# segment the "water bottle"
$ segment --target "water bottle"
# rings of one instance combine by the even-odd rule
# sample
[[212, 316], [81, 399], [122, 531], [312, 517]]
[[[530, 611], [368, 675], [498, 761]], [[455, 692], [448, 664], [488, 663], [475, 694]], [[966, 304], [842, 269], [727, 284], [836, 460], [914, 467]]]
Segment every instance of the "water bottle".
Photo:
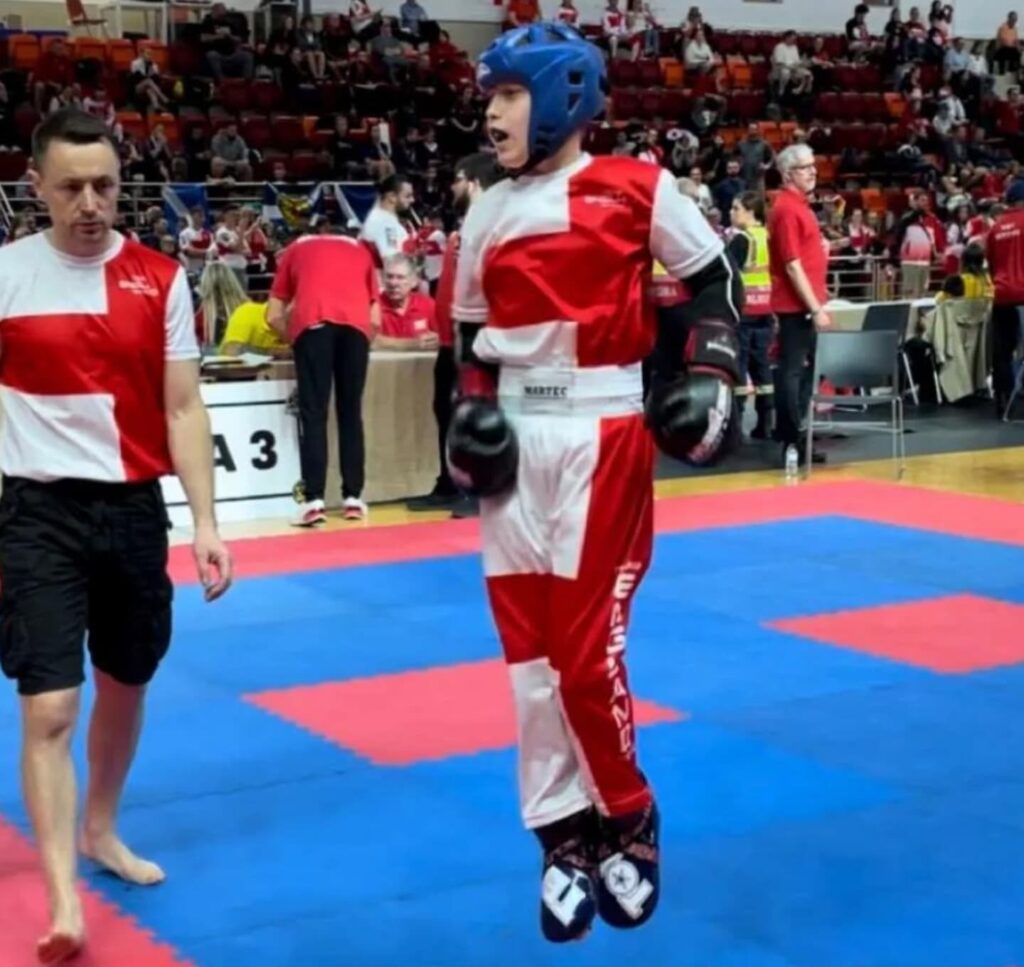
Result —
[[785, 454], [785, 480], [787, 484], [794, 484], [798, 482], [799, 474], [799, 457], [797, 448], [794, 444], [790, 444], [786, 447]]

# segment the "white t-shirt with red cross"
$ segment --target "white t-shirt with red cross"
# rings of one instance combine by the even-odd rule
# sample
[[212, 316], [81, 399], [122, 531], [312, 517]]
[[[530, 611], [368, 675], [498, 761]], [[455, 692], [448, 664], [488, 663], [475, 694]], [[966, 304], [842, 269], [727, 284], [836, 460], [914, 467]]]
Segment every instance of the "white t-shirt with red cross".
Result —
[[554, 173], [505, 180], [488, 189], [470, 208], [462, 230], [452, 315], [458, 321], [485, 324], [474, 340], [474, 351], [482, 360], [507, 365], [569, 368], [632, 365], [651, 351], [655, 332], [653, 308], [645, 297], [655, 259], [676, 279], [686, 279], [723, 254], [723, 244], [694, 203], [680, 194], [669, 171], [631, 158], [583, 154], [575, 163]]
[[214, 241], [213, 234], [205, 227], [194, 228], [187, 226], [179, 232], [179, 247], [186, 259], [189, 271], [201, 272], [210, 256], [214, 251]]
[[73, 258], [55, 249], [46, 233], [37, 233], [0, 249], [0, 400], [4, 421], [0, 447], [0, 473], [42, 481], [71, 478], [110, 482], [153, 480], [172, 472], [164, 402], [165, 362], [199, 358], [194, 326], [192, 302], [184, 270], [177, 261], [113, 232], [107, 253], [92, 259]]

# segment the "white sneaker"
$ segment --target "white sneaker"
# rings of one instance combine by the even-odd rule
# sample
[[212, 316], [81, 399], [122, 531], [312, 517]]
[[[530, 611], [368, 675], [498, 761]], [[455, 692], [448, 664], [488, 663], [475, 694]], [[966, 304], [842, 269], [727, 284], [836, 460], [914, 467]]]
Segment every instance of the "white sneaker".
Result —
[[323, 500], [313, 500], [301, 504], [297, 515], [291, 522], [293, 526], [302, 527], [313, 527], [325, 523], [327, 519], [325, 509], [325, 505]]
[[364, 520], [368, 514], [368, 507], [366, 503], [360, 499], [355, 497], [346, 497], [343, 502], [343, 517], [347, 520]]

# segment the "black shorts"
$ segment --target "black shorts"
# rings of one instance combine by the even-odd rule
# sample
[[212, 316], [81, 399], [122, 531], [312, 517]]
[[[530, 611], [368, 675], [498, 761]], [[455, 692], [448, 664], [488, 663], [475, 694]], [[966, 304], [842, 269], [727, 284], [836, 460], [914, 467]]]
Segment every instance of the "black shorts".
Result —
[[0, 496], [0, 666], [6, 676], [17, 681], [20, 694], [29, 695], [81, 686], [84, 680], [84, 649], [86, 637], [93, 666], [125, 685], [148, 684], [170, 645], [173, 588], [167, 572], [169, 521], [159, 483], [111, 484], [69, 480], [41, 483], [19, 478], [5, 478]]

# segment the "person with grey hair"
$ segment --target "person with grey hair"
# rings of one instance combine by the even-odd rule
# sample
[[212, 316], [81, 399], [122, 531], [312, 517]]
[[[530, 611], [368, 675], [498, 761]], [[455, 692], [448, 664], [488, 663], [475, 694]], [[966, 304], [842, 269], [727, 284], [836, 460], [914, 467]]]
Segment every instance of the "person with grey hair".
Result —
[[[777, 439], [782, 443], [783, 462], [789, 446], [796, 446], [799, 460], [805, 460], [805, 448], [800, 445], [802, 402], [808, 401], [817, 330], [832, 325], [825, 307], [827, 299], [826, 279], [829, 249], [808, 200], [816, 185], [817, 173], [813, 151], [808, 145], [795, 143], [778, 154], [777, 165], [783, 184], [770, 212], [767, 225], [771, 283], [771, 307], [777, 318], [779, 355], [775, 397]], [[823, 462], [823, 457], [815, 453], [813, 462]]]
[[419, 291], [420, 275], [418, 267], [413, 259], [404, 254], [395, 254], [383, 261], [383, 296], [381, 302], [381, 328], [373, 343], [373, 348], [402, 351], [433, 350], [438, 347], [435, 318], [435, 303], [431, 297]]

